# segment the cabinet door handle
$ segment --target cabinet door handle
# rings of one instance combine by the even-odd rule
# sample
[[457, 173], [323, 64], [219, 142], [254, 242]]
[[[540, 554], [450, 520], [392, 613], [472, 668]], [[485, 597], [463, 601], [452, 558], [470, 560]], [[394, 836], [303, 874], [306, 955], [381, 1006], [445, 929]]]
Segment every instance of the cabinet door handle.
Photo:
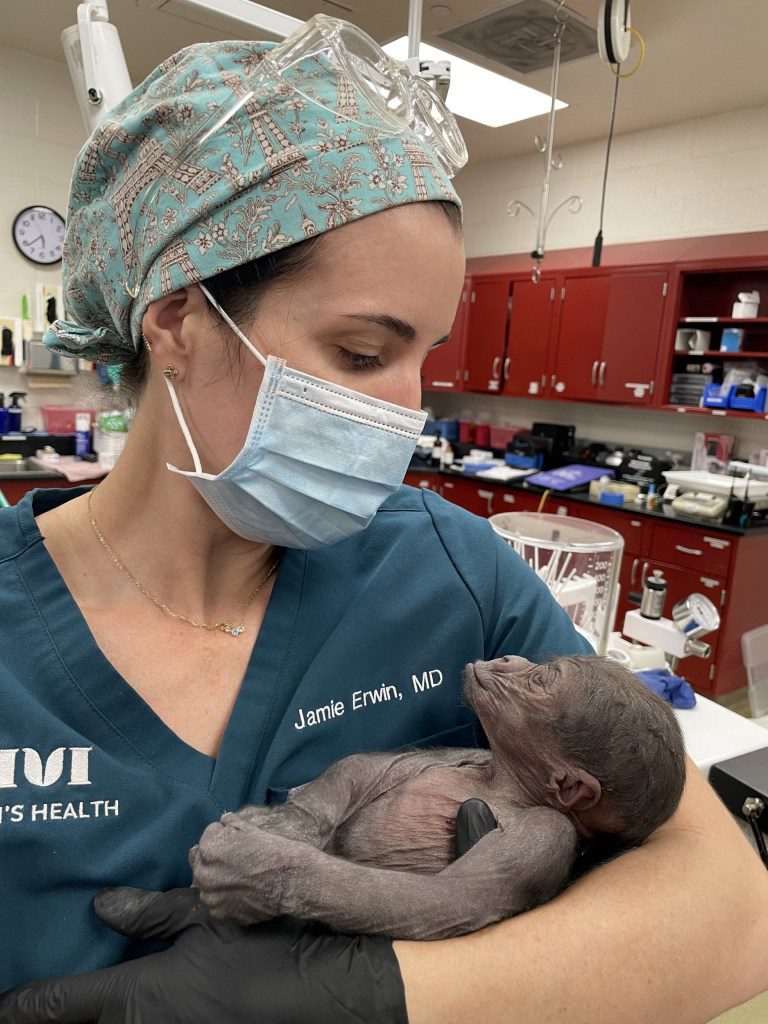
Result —
[[636, 581], [636, 574], [637, 568], [640, 562], [640, 559], [636, 558], [633, 562], [632, 566], [630, 584], [632, 586], [634, 586]]
[[542, 389], [546, 388], [546, 374], [542, 374], [541, 379], [541, 387]]
[[714, 548], [721, 550], [730, 547], [730, 542], [717, 538], [713, 538], [708, 536], [704, 536], [703, 539], [705, 543], [707, 543]]
[[607, 362], [604, 361], [600, 363], [600, 367], [598, 379], [598, 386], [603, 388], [605, 381], [605, 373], [607, 365]]
[[470, 302], [475, 304], [476, 295], [474, 289], [473, 291], [472, 289]]
[[426, 381], [424, 386], [427, 386], [433, 388], [451, 388], [454, 386], [454, 382], [430, 381]]
[[551, 374], [550, 384], [551, 387], [554, 391], [557, 380], [556, 374]]
[[492, 505], [493, 493], [492, 491], [478, 490], [478, 497], [485, 499], [487, 502], [487, 515], [491, 516], [493, 513]]
[[593, 364], [591, 376], [591, 382], [592, 386], [597, 386], [597, 373], [599, 362], [598, 360], [595, 360]]
[[510, 357], [506, 357], [504, 361], [503, 375], [505, 380], [508, 379], [509, 367], [510, 361]]
[[641, 521], [637, 520], [630, 520], [630, 526], [638, 528], [642, 526], [642, 525]]
[[641, 575], [641, 587], [645, 587], [646, 578], [650, 569], [650, 564], [644, 561], [643, 565], [643, 569]]
[[501, 356], [494, 357], [492, 372], [492, 379], [497, 381], [498, 377], [498, 371], [501, 361]]
[[697, 556], [703, 556], [703, 551], [696, 549], [688, 548], [681, 545], [675, 545], [676, 550], [681, 553]]
[[516, 503], [516, 499], [514, 495], [508, 494], [503, 494], [503, 500], [505, 503], [514, 504]]

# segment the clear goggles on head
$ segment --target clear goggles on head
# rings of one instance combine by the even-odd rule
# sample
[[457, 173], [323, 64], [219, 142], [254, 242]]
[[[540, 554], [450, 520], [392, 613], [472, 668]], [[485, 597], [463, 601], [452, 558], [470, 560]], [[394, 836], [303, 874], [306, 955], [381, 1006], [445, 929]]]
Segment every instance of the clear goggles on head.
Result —
[[[304, 62], [309, 58], [321, 57], [345, 76], [365, 97], [375, 114], [394, 131], [410, 128], [435, 154], [448, 177], [452, 177], [467, 163], [467, 149], [455, 118], [431, 85], [411, 72], [406, 64], [390, 56], [366, 33], [350, 22], [318, 14], [269, 52], [266, 61], [292, 89], [318, 104], [326, 106], [324, 100], [313, 93], [311, 79], [306, 74]], [[337, 108], [331, 112], [356, 120], [343, 109]]]
[[[208, 140], [220, 133], [231, 134], [239, 146], [247, 145], [243, 120], [248, 102], [272, 95], [277, 103], [297, 96], [328, 111], [334, 121], [360, 126], [369, 131], [394, 134], [410, 129], [433, 154], [448, 177], [453, 177], [467, 161], [467, 149], [456, 120], [432, 87], [410, 71], [406, 64], [387, 55], [371, 37], [349, 22], [319, 14], [302, 25], [296, 32], [243, 67], [244, 79], [239, 75], [227, 102], [190, 117], [189, 124], [169, 126], [168, 158], [160, 174], [152, 182], [141, 201], [143, 230], [139, 244], [128, 257], [129, 269], [138, 276], [138, 252], [150, 251], [157, 246], [152, 232], [162, 216], [161, 196], [175, 193], [174, 178], [182, 181], [201, 172], [193, 163]], [[293, 138], [283, 155], [289, 161], [293, 152], [312, 152], [317, 140], [305, 145]], [[138, 296], [138, 281], [133, 285], [126, 281], [124, 285], [129, 294]], [[328, 68], [337, 76], [336, 89], [329, 89]]]

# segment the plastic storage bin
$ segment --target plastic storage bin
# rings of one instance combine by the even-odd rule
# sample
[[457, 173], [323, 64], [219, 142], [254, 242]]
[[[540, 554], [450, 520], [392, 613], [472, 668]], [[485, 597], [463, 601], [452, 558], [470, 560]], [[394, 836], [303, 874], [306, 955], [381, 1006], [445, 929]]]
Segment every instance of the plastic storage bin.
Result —
[[729, 400], [729, 409], [759, 412], [765, 411], [766, 403], [767, 389], [764, 387], [758, 389], [753, 398], [745, 397], [737, 397], [735, 388], [730, 389]]
[[706, 408], [728, 408], [731, 389], [723, 391], [720, 385], [716, 384], [709, 384], [705, 387], [702, 399], [702, 405]]
[[68, 434], [76, 432], [76, 414], [81, 413], [89, 414], [93, 426], [95, 415], [95, 410], [72, 406], [42, 405], [43, 422], [46, 431], [53, 434]]

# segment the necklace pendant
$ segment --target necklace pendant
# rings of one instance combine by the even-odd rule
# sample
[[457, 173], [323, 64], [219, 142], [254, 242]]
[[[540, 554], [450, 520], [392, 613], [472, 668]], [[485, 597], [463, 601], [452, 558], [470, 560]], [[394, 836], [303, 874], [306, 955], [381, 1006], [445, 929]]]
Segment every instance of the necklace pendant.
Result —
[[239, 626], [233, 626], [227, 622], [226, 623], [222, 623], [221, 628], [224, 632], [228, 634], [236, 637], [244, 632], [244, 625], [240, 624]]

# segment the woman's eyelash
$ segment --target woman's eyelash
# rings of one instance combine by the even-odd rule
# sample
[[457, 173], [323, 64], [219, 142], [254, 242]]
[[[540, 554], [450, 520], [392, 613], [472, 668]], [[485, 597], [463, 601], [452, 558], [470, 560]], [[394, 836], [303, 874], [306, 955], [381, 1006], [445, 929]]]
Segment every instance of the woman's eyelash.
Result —
[[351, 366], [355, 369], [369, 369], [382, 367], [384, 365], [378, 355], [367, 355], [350, 351], [340, 347], [340, 353], [343, 359]]

